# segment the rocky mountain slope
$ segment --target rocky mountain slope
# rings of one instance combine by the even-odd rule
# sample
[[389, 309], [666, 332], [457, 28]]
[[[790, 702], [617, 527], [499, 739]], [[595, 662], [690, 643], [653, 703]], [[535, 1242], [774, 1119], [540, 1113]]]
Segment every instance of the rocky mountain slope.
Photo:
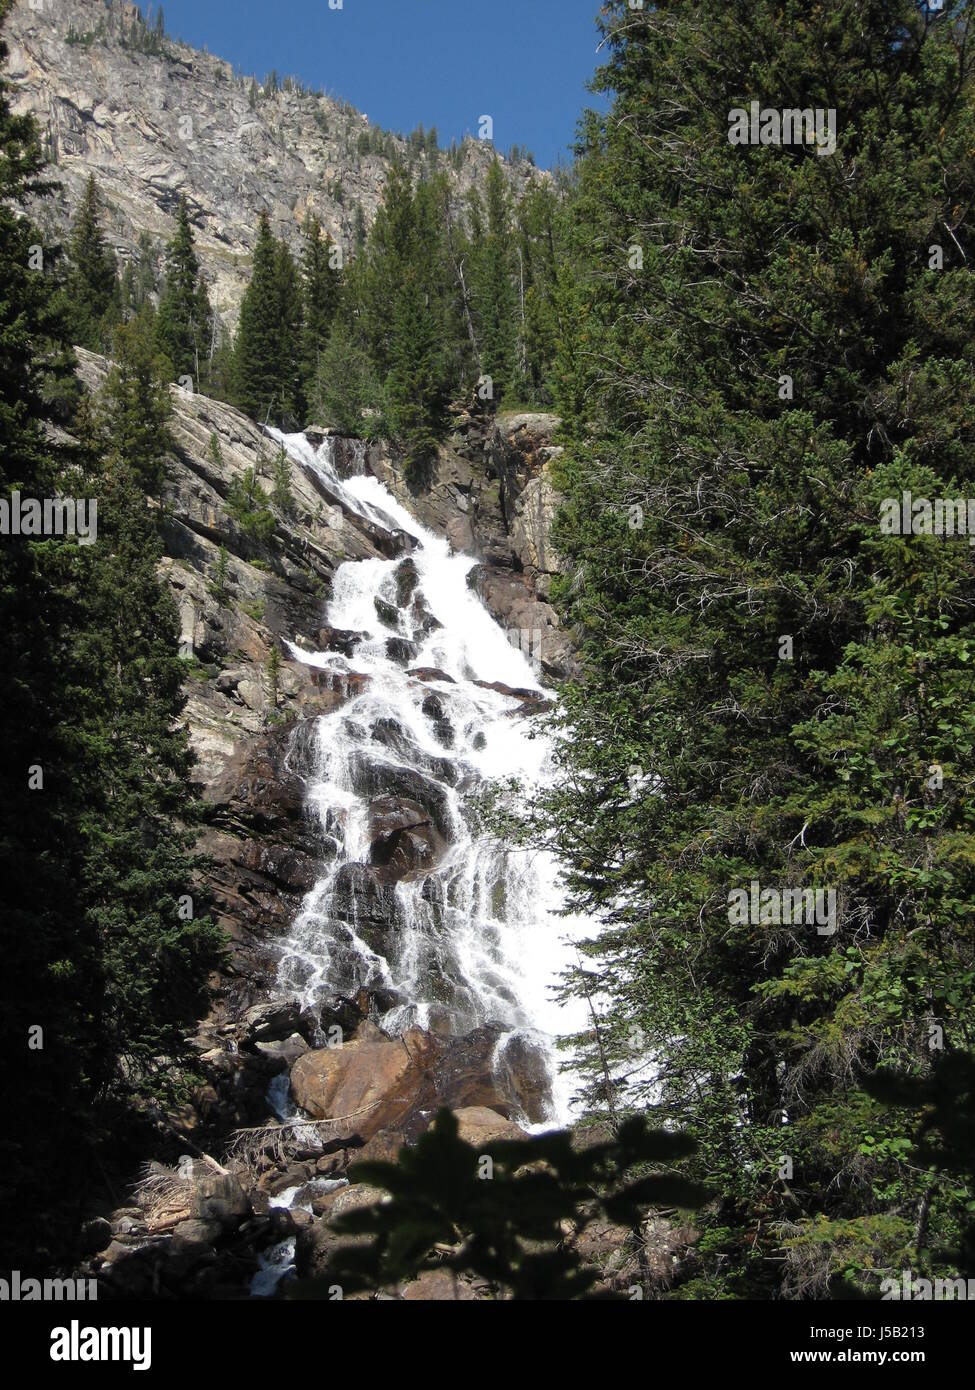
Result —
[[[388, 167], [385, 154], [359, 152], [360, 137], [370, 129], [367, 117], [340, 100], [291, 89], [251, 96], [251, 75], [236, 75], [228, 62], [167, 38], [158, 55], [132, 46], [138, 12], [135, 5], [113, 0], [17, 0], [5, 30], [16, 111], [33, 113], [62, 188], [53, 204], [47, 199], [35, 211], [54, 236], [63, 233], [90, 173], [96, 176], [109, 210], [107, 234], [122, 263], [134, 255], [140, 232], [147, 232], [159, 248], [172, 236], [179, 195], [186, 195], [198, 252], [214, 307], [226, 328], [233, 329], [248, 278], [259, 210], [267, 210], [274, 233], [297, 250], [302, 220], [311, 211], [341, 246], [352, 247], [359, 206], [368, 227], [376, 213]], [[470, 138], [462, 145], [456, 168], [445, 152], [415, 154], [416, 160], [445, 169], [458, 199], [483, 178], [495, 152], [491, 146]], [[508, 167], [516, 190], [533, 173], [530, 164]], [[401, 156], [411, 158], [409, 143], [393, 136], [391, 146]], [[326, 53], [322, 68], [328, 83], [340, 81], [340, 73], [330, 73]]]

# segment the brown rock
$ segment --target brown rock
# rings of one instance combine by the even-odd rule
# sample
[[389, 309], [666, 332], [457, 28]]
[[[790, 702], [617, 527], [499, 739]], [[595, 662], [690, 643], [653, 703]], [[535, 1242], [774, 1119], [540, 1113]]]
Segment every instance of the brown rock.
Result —
[[526, 1133], [519, 1125], [507, 1119], [497, 1111], [482, 1106], [465, 1108], [453, 1111], [458, 1122], [460, 1139], [476, 1148], [498, 1140], [520, 1139], [528, 1137]]
[[476, 1301], [477, 1296], [469, 1284], [455, 1277], [450, 1270], [429, 1270], [421, 1273], [415, 1280], [404, 1286], [401, 1297], [405, 1301]]
[[356, 1135], [366, 1142], [385, 1129], [412, 1139], [424, 1131], [440, 1108], [488, 1107], [508, 1116], [522, 1108], [516, 1096], [494, 1075], [493, 1062], [498, 1033], [485, 1027], [462, 1037], [441, 1036], [415, 1029], [394, 1040], [358, 1037], [338, 1048], [317, 1050], [300, 1057], [291, 1070], [291, 1090], [298, 1104], [316, 1118], [341, 1120], [341, 1134]]
[[422, 1083], [424, 1070], [431, 1060], [431, 1039], [417, 1030], [412, 1030], [402, 1039], [380, 1042], [355, 1040], [338, 1048], [315, 1050], [298, 1059], [291, 1071], [291, 1088], [298, 1104], [316, 1118], [342, 1118], [350, 1132], [367, 1139], [382, 1129], [395, 1127], [396, 1121], [405, 1117], [413, 1106]]

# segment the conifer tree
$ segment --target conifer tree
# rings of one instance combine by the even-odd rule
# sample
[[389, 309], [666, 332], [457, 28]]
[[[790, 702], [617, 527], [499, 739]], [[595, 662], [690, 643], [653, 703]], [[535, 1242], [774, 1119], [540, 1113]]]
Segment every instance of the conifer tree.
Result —
[[502, 165], [496, 158], [489, 167], [485, 192], [485, 214], [483, 218], [475, 214], [474, 231], [471, 244], [471, 300], [480, 350], [482, 371], [492, 379], [495, 400], [500, 401], [515, 384], [518, 373], [516, 349], [519, 331], [517, 301], [514, 284], [514, 252], [511, 199]]
[[301, 281], [297, 267], [289, 249], [283, 242], [279, 242], [276, 255], [275, 282], [279, 321], [278, 352], [279, 357], [278, 382], [279, 418], [286, 427], [297, 429], [303, 422], [305, 411], [305, 396], [302, 367], [303, 329], [304, 310]]
[[[179, 722], [182, 700], [175, 607], [155, 572], [161, 552], [154, 517], [134, 474], [146, 470], [145, 433], [136, 423], [136, 384], [143, 347], [151, 348], [151, 326], [129, 325], [117, 372], [108, 380], [110, 435], [103, 433], [103, 416], [84, 399], [69, 446], [50, 432], [52, 382], [70, 370], [63, 299], [31, 255], [41, 238], [32, 223], [12, 208], [44, 190], [34, 122], [11, 114], [5, 84], [0, 83], [0, 498], [9, 506], [10, 493], [87, 502], [90, 545], [69, 538], [6, 534], [0, 540], [0, 611], [7, 659], [0, 665], [0, 718], [5, 754], [0, 771], [0, 865], [5, 879], [5, 964], [0, 1029], [4, 1057], [2, 1105], [19, 1119], [5, 1147], [4, 1206], [13, 1191], [17, 1200], [0, 1221], [3, 1265], [41, 1274], [78, 1255], [72, 1247], [97, 1145], [107, 1129], [107, 1099], [123, 1100], [158, 1074], [158, 1057], [180, 1058], [187, 1027], [200, 1010], [217, 940], [199, 901], [187, 916], [194, 866], [187, 844], [194, 818], [186, 734]], [[28, 1107], [7, 1091], [11, 1082], [31, 1093]], [[0, 0], [0, 23], [10, 7]]]
[[270, 417], [280, 422], [287, 415], [295, 417], [303, 414], [304, 406], [301, 372], [301, 334], [302, 312], [300, 284], [296, 268], [287, 248], [274, 238], [266, 213], [261, 212], [251, 280], [243, 298], [234, 355], [235, 399], [241, 409], [256, 419], [263, 420]]
[[384, 382], [386, 426], [403, 446], [409, 470], [420, 471], [435, 447], [441, 418], [457, 368], [460, 340], [456, 294], [448, 265], [445, 219], [446, 198], [442, 175], [423, 181], [413, 188], [408, 170], [399, 162], [393, 165], [384, 192], [384, 197], [353, 284], [361, 305], [362, 324], [377, 377]]
[[320, 355], [327, 342], [338, 303], [341, 289], [341, 272], [330, 263], [334, 247], [331, 237], [323, 233], [319, 220], [310, 214], [304, 223], [301, 262], [303, 313], [301, 344], [301, 365], [303, 386], [306, 398], [311, 398], [318, 372]]
[[[62, 1248], [82, 1185], [89, 1175], [88, 1151], [78, 1143], [85, 1130], [86, 1080], [94, 1041], [86, 1030], [96, 954], [91, 934], [77, 916], [73, 901], [83, 858], [78, 830], [75, 773], [65, 741], [66, 700], [62, 656], [81, 624], [87, 552], [62, 538], [16, 536], [6, 526], [0, 538], [0, 622], [4, 636], [4, 659], [0, 664], [0, 731], [4, 752], [0, 765], [0, 869], [4, 884], [4, 967], [0, 989], [0, 1100], [5, 1114], [19, 1117], [6, 1138], [0, 1238], [5, 1268], [37, 1269]], [[45, 182], [34, 121], [12, 113], [7, 82], [0, 78], [0, 501], [10, 508], [13, 494], [42, 499], [58, 490], [79, 491], [74, 461], [45, 429], [47, 377], [69, 378], [72, 364], [64, 349], [71, 333], [55, 283], [33, 260], [31, 248], [44, 240], [36, 226], [17, 212], [29, 196], [44, 194]], [[12, 0], [0, 0], [0, 25], [6, 18]], [[63, 1153], [75, 1153], [68, 1173], [63, 1172]], [[0, 39], [0, 64], [6, 61], [8, 47]], [[30, 1090], [31, 1105], [23, 1105], [24, 1086]]]
[[101, 226], [102, 202], [94, 174], [89, 178], [80, 204], [74, 218], [68, 243], [69, 268], [66, 283], [66, 300], [75, 342], [91, 350], [104, 351], [120, 312], [116, 274], [116, 258], [106, 242]]
[[264, 419], [273, 406], [277, 396], [279, 343], [278, 302], [276, 288], [276, 245], [266, 213], [260, 215], [251, 279], [242, 301], [234, 358], [235, 399], [241, 409], [256, 419]]
[[191, 376], [197, 390], [200, 386], [201, 361], [208, 349], [212, 316], [206, 287], [201, 279], [185, 195], [180, 197], [176, 231], [166, 250], [165, 281], [158, 308], [155, 324], [156, 341], [162, 354], [170, 360], [174, 377]]
[[168, 383], [173, 374], [171, 362], [157, 348], [154, 317], [150, 304], [145, 304], [129, 323], [118, 328], [115, 335], [115, 360], [110, 369], [103, 396], [106, 436], [144, 491], [156, 496], [160, 495], [164, 478], [165, 456], [172, 443], [167, 423], [172, 413]]
[[[592, 1108], [605, 1108], [608, 1064], [618, 1111], [630, 1104], [685, 1123], [701, 1145], [702, 1169], [725, 1197], [708, 1239], [719, 1254], [686, 1296], [825, 1293], [843, 1270], [870, 1289], [871, 1270], [910, 1267], [952, 1244], [972, 1193], [905, 1161], [919, 1117], [879, 1105], [859, 1082], [882, 1064], [924, 1077], [937, 1048], [965, 1049], [973, 1034], [970, 982], [975, 966], [975, 832], [963, 765], [975, 738], [970, 669], [975, 644], [973, 555], [965, 540], [883, 531], [884, 499], [968, 496], [975, 485], [972, 234], [973, 61], [958, 14], [899, 0], [889, 4], [672, 3], [635, 11], [615, 0], [602, 18], [608, 58], [599, 83], [616, 95], [608, 118], [588, 117], [571, 252], [577, 280], [559, 299], [567, 330], [556, 373], [569, 442], [558, 480], [569, 498], [555, 540], [573, 572], [559, 599], [584, 648], [585, 674], [565, 695], [564, 788], [554, 799], [552, 829], [572, 868], [573, 905], [607, 922], [569, 988], [608, 1001], [597, 1055], [588, 1039]], [[835, 145], [731, 142], [729, 113], [761, 105], [817, 110], [834, 122]], [[821, 921], [783, 916], [783, 892], [823, 892]], [[923, 1202], [930, 1250], [918, 1252], [915, 1214]], [[774, 895], [751, 911], [751, 884]]]

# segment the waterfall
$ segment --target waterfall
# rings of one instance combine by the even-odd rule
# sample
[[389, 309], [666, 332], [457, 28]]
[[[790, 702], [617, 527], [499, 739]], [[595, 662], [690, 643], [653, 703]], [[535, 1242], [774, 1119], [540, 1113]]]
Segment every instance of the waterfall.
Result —
[[349, 696], [339, 707], [318, 717], [302, 748], [302, 772], [308, 783], [308, 808], [321, 830], [325, 868], [281, 946], [278, 987], [317, 1015], [366, 990], [372, 998], [375, 1021], [391, 1037], [413, 1026], [455, 1036], [486, 1025], [500, 1030], [494, 1066], [501, 1066], [509, 1049], [535, 1049], [549, 1077], [543, 1114], [523, 1118], [548, 1125], [568, 1119], [571, 1082], [556, 1069], [555, 1037], [586, 1026], [579, 1010], [553, 1003], [550, 990], [567, 964], [582, 924], [560, 915], [558, 868], [547, 853], [504, 845], [475, 825], [470, 800], [491, 779], [519, 778], [528, 798], [553, 778], [552, 745], [530, 713], [547, 695], [526, 655], [507, 636], [466, 583], [475, 558], [452, 553], [446, 540], [426, 530], [364, 466], [361, 450], [339, 476], [332, 439], [315, 449], [303, 435], [272, 433], [294, 461], [317, 476], [343, 509], [388, 532], [406, 531], [417, 543], [408, 558], [349, 561], [337, 567], [325, 620], [330, 649], [311, 654], [292, 645], [294, 659], [327, 670]]

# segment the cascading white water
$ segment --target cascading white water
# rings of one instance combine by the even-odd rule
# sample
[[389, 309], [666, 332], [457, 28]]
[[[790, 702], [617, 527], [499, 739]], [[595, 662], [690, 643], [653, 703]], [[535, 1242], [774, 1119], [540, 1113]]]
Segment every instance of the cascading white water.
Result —
[[[556, 1072], [554, 1038], [585, 1026], [580, 1011], [554, 1003], [550, 990], [567, 964], [581, 924], [557, 915], [561, 899], [556, 868], [548, 854], [507, 847], [471, 827], [467, 798], [489, 779], [519, 778], [528, 796], [552, 777], [551, 743], [523, 712], [524, 698], [485, 688], [478, 680], [545, 695], [531, 666], [466, 584], [474, 558], [451, 553], [448, 542], [423, 528], [376, 478], [363, 473], [342, 480], [334, 467], [331, 440], [316, 450], [303, 435], [273, 435], [295, 461], [314, 471], [345, 509], [388, 531], [404, 530], [419, 542], [408, 559], [347, 561], [336, 570], [326, 621], [343, 649], [310, 654], [293, 646], [295, 659], [354, 679], [349, 700], [316, 720], [309, 799], [331, 857], [282, 946], [280, 988], [313, 1010], [366, 989], [383, 1002], [378, 1023], [391, 1036], [415, 1025], [457, 1035], [488, 1024], [503, 1029], [496, 1056], [522, 1036], [544, 1051], [553, 1089], [545, 1122], [563, 1122], [569, 1117], [571, 1082]], [[428, 818], [411, 850], [431, 861], [404, 874], [376, 872], [376, 814], [386, 797], [424, 808]]]

